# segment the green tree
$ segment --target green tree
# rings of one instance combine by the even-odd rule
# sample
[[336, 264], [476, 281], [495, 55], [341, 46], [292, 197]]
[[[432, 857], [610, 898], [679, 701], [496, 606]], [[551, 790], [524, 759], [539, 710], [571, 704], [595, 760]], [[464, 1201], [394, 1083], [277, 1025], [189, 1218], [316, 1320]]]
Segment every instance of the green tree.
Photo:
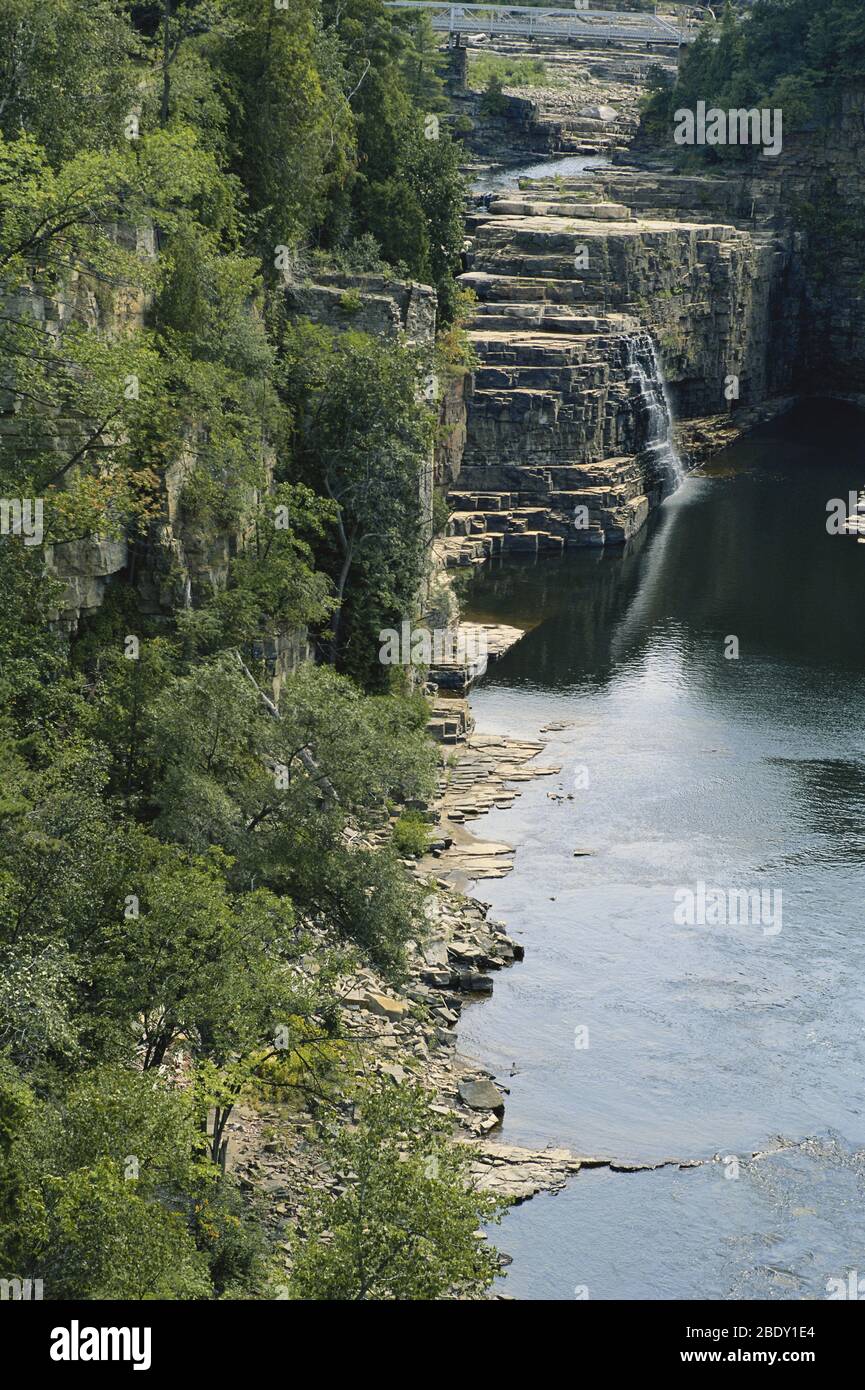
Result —
[[10, 139], [25, 131], [43, 146], [55, 165], [86, 149], [113, 149], [124, 143], [126, 118], [135, 109], [138, 80], [135, 61], [141, 58], [141, 46], [122, 7], [111, 0], [5, 0], [0, 13], [0, 131]]
[[104, 1068], [78, 1078], [59, 1105], [37, 1097], [5, 1067], [0, 1084], [0, 1113], [15, 1118], [15, 1130], [0, 1183], [8, 1197], [11, 1185], [17, 1234], [4, 1274], [43, 1278], [47, 1298], [205, 1298], [212, 1293], [207, 1257], [197, 1249], [192, 1217], [195, 1203], [217, 1180], [201, 1155], [189, 1099], [149, 1079], [120, 1068]]
[[231, 856], [230, 875], [237, 891], [258, 883], [290, 896], [297, 906], [347, 939], [361, 943], [373, 958], [389, 969], [398, 969], [404, 942], [419, 928], [420, 893], [389, 853], [349, 848], [343, 832], [380, 825], [388, 802], [430, 795], [435, 755], [423, 732], [427, 706], [398, 698], [364, 696], [350, 680], [325, 668], [303, 667], [285, 683], [277, 708], [236, 658], [227, 654], [171, 682], [152, 708], [153, 798], [159, 809], [156, 824], [161, 833], [200, 855], [217, 843]]
[[320, 540], [336, 516], [333, 505], [303, 485], [283, 483], [258, 501], [246, 516], [247, 529], [242, 550], [231, 562], [227, 587], [214, 593], [202, 607], [179, 614], [178, 627], [193, 651], [211, 653], [233, 647], [243, 648], [250, 665], [260, 660], [268, 637], [325, 622], [332, 608], [328, 577], [316, 569], [312, 542]]
[[[838, 111], [839, 83], [859, 82], [865, 74], [865, 19], [859, 0], [829, 0], [817, 7], [809, 0], [758, 0], [742, 15], [728, 4], [717, 22], [703, 26], [683, 58], [675, 88], [655, 91], [644, 115], [644, 123], [656, 138], [670, 139], [669, 123], [676, 108], [692, 108], [698, 99], [723, 109], [753, 106], [783, 109], [785, 135], [810, 119], [827, 120]], [[746, 157], [748, 149], [708, 146], [696, 150], [697, 157], [710, 160]]]
[[324, 219], [329, 190], [347, 176], [353, 157], [353, 134], [350, 110], [339, 84], [340, 71], [336, 53], [320, 48], [321, 40], [316, 26], [317, 6], [313, 0], [293, 0], [289, 6], [277, 9], [271, 0], [233, 0], [232, 11], [239, 21], [218, 54], [231, 88], [229, 132], [234, 151], [233, 162], [256, 220], [256, 243], [266, 267], [273, 271], [278, 246], [291, 246]]
[[377, 672], [378, 632], [410, 612], [421, 577], [424, 554], [421, 505], [422, 477], [433, 439], [431, 413], [419, 398], [422, 360], [399, 343], [382, 342], [358, 333], [330, 334], [306, 325], [285, 335], [285, 392], [294, 412], [293, 458], [303, 477], [338, 507], [331, 567], [336, 603], [332, 621], [331, 658], [365, 680], [382, 679], [381, 667]]
[[448, 1141], [446, 1123], [429, 1109], [429, 1097], [419, 1088], [387, 1084], [364, 1095], [359, 1125], [339, 1128], [331, 1134], [327, 1153], [345, 1188], [338, 1196], [314, 1196], [298, 1220], [305, 1239], [297, 1244], [291, 1287], [301, 1299], [352, 1301], [371, 1300], [425, 1300], [482, 1295], [492, 1283], [499, 1269], [496, 1249], [477, 1239], [477, 1226], [496, 1220], [500, 1203], [471, 1186], [468, 1151]]
[[8, 1059], [0, 1052], [0, 1267], [5, 1277], [21, 1277], [22, 1261], [25, 1256], [26, 1244], [22, 1239], [22, 1216], [27, 1179], [20, 1147], [20, 1137], [29, 1119], [29, 1115], [34, 1102], [32, 1093]]
[[64, 681], [66, 669], [66, 648], [58, 631], [49, 625], [61, 592], [60, 585], [47, 578], [44, 572], [44, 556], [40, 549], [26, 546], [21, 537], [7, 536], [0, 547], [0, 590], [5, 598], [0, 608], [0, 706], [6, 713], [6, 721], [14, 719], [16, 727], [7, 727], [7, 722], [0, 720], [0, 742], [44, 727], [38, 713], [44, 710], [43, 697], [47, 685], [53, 684], [55, 691], [64, 690], [67, 717], [73, 696]]
[[143, 1199], [110, 1161], [104, 1158], [90, 1168], [77, 1170], [61, 1178], [46, 1178], [41, 1208], [34, 1216], [35, 1267], [41, 1271], [51, 1298], [122, 1299], [204, 1299], [212, 1293], [205, 1256], [199, 1252], [182, 1216], [158, 1202]]
[[411, 14], [406, 32], [406, 46], [402, 61], [408, 95], [417, 110], [423, 112], [435, 112], [447, 108], [442, 73], [447, 64], [447, 54], [433, 28], [431, 18], [427, 13], [421, 11]]
[[166, 126], [174, 113], [175, 73], [182, 66], [189, 41], [218, 27], [223, 16], [223, 0], [157, 0], [156, 6], [158, 18], [153, 34], [152, 47], [157, 66], [158, 119], [160, 125]]
[[401, 157], [400, 172], [420, 208], [427, 230], [427, 259], [412, 269], [418, 278], [430, 281], [438, 291], [438, 319], [440, 327], [451, 323], [457, 316], [459, 305], [459, 291], [454, 277], [462, 270], [460, 257], [464, 238], [463, 210], [466, 196], [466, 184], [460, 168], [461, 148], [442, 127], [437, 139], [428, 139], [426, 129], [415, 123], [408, 130]]
[[174, 846], [163, 846], [148, 836], [136, 832], [132, 837], [124, 901], [136, 899], [134, 913], [118, 911], [116, 923], [103, 922], [94, 963], [94, 994], [102, 1013], [135, 1022], [145, 1071], [161, 1066], [169, 1049], [183, 1036], [195, 1057], [209, 1057], [219, 1062], [266, 1045], [276, 1023], [291, 1011], [294, 994], [290, 963], [296, 958], [302, 937], [295, 933], [292, 904], [262, 889], [235, 896], [226, 891], [220, 853], [214, 849], [208, 857], [191, 859]]

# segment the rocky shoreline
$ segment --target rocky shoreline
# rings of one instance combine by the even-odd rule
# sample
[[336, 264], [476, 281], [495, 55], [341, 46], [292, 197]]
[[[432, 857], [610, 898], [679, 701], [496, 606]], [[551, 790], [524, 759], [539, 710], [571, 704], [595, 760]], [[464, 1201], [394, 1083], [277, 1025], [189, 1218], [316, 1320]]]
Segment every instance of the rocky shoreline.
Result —
[[228, 1124], [228, 1167], [258, 1204], [287, 1276], [290, 1272], [292, 1237], [304, 1202], [312, 1191], [340, 1193], [344, 1180], [326, 1166], [319, 1141], [323, 1122], [337, 1114], [346, 1125], [355, 1120], [355, 1093], [369, 1082], [419, 1083], [430, 1093], [430, 1108], [454, 1121], [454, 1142], [471, 1148], [471, 1176], [478, 1188], [514, 1206], [545, 1192], [556, 1193], [584, 1169], [603, 1169], [624, 1175], [670, 1167], [688, 1169], [723, 1161], [721, 1154], [644, 1161], [581, 1153], [553, 1144], [539, 1150], [508, 1143], [500, 1136], [509, 1087], [482, 1063], [460, 1051], [458, 1027], [465, 1005], [492, 995], [496, 973], [524, 960], [524, 948], [473, 894], [478, 882], [512, 871], [516, 850], [510, 845], [476, 838], [464, 825], [494, 807], [507, 810], [528, 780], [558, 775], [560, 767], [538, 761], [546, 745], [543, 735], [561, 726], [549, 725], [534, 741], [474, 733], [468, 701], [462, 700], [465, 729], [456, 745], [442, 744], [441, 776], [430, 813], [435, 823], [428, 853], [421, 861], [405, 861], [407, 870], [430, 889], [425, 909], [425, 930], [410, 948], [406, 979], [398, 989], [368, 967], [343, 978], [340, 988], [341, 1035], [347, 1054], [341, 1063], [340, 1094], [327, 1112], [316, 1107], [293, 1113], [277, 1102], [238, 1107]]
[[[455, 1118], [455, 1141], [477, 1146], [473, 1171], [479, 1186], [520, 1202], [538, 1191], [556, 1189], [586, 1161], [557, 1148], [542, 1152], [490, 1145], [486, 1138], [501, 1125], [507, 1089], [497, 1086], [491, 1072], [459, 1052], [457, 1027], [465, 1002], [492, 994], [494, 973], [523, 959], [523, 949], [488, 912], [488, 905], [466, 894], [465, 888], [486, 877], [497, 877], [513, 868], [513, 848], [476, 839], [463, 825], [492, 807], [509, 805], [520, 792], [510, 784], [557, 773], [557, 767], [531, 765], [544, 744], [466, 733], [455, 750], [443, 745], [442, 773], [433, 812], [437, 822], [429, 853], [420, 863], [405, 861], [410, 872], [431, 889], [425, 910], [425, 933], [410, 949], [407, 976], [399, 990], [366, 967], [340, 981], [341, 1032], [351, 1058], [343, 1063], [346, 1092], [377, 1078], [419, 1082], [430, 1091], [432, 1108]], [[317, 1141], [323, 1116], [311, 1109], [292, 1113], [277, 1103], [239, 1106], [228, 1123], [228, 1165], [247, 1191], [265, 1199], [264, 1221], [288, 1265], [291, 1231], [308, 1192], [340, 1188], [340, 1178], [327, 1170]], [[342, 1105], [345, 1122], [352, 1122], [353, 1102]]]

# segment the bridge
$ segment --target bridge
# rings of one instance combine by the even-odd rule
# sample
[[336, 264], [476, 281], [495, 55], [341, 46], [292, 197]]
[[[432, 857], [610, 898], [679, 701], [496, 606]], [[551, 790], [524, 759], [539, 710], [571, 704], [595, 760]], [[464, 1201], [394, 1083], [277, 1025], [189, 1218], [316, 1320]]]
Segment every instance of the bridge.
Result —
[[576, 8], [567, 10], [520, 6], [438, 3], [421, 0], [385, 0], [385, 8], [402, 11], [425, 10], [430, 14], [433, 30], [459, 36], [463, 34], [514, 35], [525, 37], [549, 37], [589, 42], [630, 41], [646, 45], [679, 45], [688, 41], [688, 33], [652, 14]]

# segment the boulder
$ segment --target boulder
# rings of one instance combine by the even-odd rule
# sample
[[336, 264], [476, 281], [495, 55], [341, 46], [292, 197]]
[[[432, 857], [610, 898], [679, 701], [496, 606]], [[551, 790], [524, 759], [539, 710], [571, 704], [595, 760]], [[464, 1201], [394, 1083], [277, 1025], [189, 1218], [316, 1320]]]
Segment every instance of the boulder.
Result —
[[388, 1063], [383, 1063], [379, 1065], [378, 1071], [380, 1075], [388, 1077], [394, 1084], [399, 1085], [404, 1083], [409, 1079], [408, 1074], [404, 1068], [396, 1064]]
[[579, 115], [583, 117], [600, 120], [607, 122], [615, 121], [619, 119], [619, 113], [611, 106], [604, 104], [589, 104], [579, 110]]
[[428, 943], [422, 948], [422, 955], [427, 965], [431, 967], [447, 967], [449, 962], [447, 942], [440, 940], [436, 940]]
[[459, 1081], [458, 1090], [461, 1099], [471, 1110], [490, 1111], [500, 1117], [504, 1114], [504, 1099], [501, 1093], [489, 1079], [481, 1078], [473, 1080], [467, 1079]]
[[355, 991], [347, 995], [344, 1002], [384, 1018], [401, 1018], [409, 1012], [409, 1004], [405, 1001], [392, 998], [383, 994], [369, 991]]
[[490, 976], [466, 970], [458, 973], [455, 982], [456, 987], [460, 992], [488, 995], [493, 994], [494, 984]]

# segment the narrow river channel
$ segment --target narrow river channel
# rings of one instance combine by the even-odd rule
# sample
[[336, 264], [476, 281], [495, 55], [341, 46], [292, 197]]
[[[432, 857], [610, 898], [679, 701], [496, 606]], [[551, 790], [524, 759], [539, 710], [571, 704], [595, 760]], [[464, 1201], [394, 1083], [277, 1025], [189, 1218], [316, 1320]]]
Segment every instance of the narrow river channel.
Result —
[[[508, 1213], [493, 1239], [514, 1259], [502, 1289], [520, 1298], [825, 1299], [827, 1281], [865, 1268], [865, 978], [865, 552], [853, 539], [827, 534], [827, 502], [863, 485], [862, 415], [826, 401], [767, 426], [688, 479], [626, 551], [585, 551], [486, 569], [472, 584], [465, 616], [531, 629], [473, 691], [477, 730], [532, 737], [554, 723], [542, 761], [561, 763], [561, 775], [527, 783], [514, 806], [475, 823], [478, 835], [517, 845], [515, 872], [475, 889], [526, 948], [526, 961], [497, 976], [494, 998], [464, 1011], [460, 1049], [487, 1063], [509, 1092], [503, 1140], [629, 1160], [720, 1160], [641, 1173], [582, 1170], [558, 1196], [543, 1195]], [[699, 886], [765, 891], [772, 910], [750, 925], [682, 923], [676, 905]]]

